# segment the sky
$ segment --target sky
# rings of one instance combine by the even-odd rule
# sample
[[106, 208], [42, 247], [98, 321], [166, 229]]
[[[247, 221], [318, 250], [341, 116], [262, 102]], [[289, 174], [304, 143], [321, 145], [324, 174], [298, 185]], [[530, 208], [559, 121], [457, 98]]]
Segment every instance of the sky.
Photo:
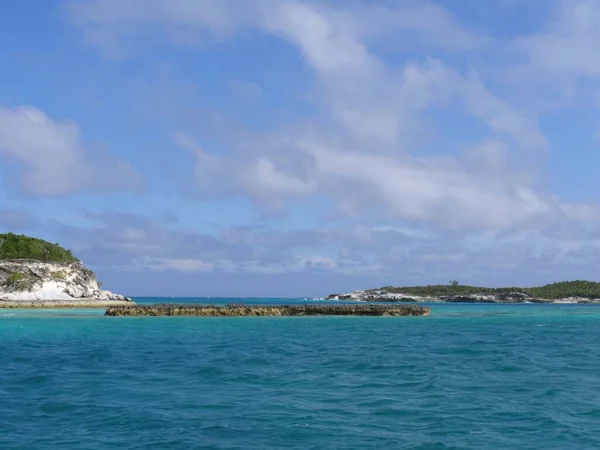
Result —
[[528, 286], [573, 279], [600, 280], [600, 57], [600, 1], [586, 0], [242, 0], [23, 0], [4, 4], [0, 20], [0, 231], [37, 236], [68, 247], [94, 271], [107, 289], [133, 296], [319, 296], [356, 289], [393, 285], [447, 284], [449, 280], [487, 286]]

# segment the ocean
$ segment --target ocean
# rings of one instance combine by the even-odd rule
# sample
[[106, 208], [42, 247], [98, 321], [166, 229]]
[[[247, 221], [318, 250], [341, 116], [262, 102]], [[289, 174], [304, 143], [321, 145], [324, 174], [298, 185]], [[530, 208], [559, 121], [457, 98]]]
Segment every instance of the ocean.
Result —
[[[172, 317], [154, 318], [104, 317], [101, 310], [0, 310], [0, 449], [86, 449], [600, 449], [600, 305], [559, 305], [433, 304], [431, 317], [264, 317], [216, 318]], [[269, 303], [311, 302], [303, 299], [143, 299], [136, 302]]]

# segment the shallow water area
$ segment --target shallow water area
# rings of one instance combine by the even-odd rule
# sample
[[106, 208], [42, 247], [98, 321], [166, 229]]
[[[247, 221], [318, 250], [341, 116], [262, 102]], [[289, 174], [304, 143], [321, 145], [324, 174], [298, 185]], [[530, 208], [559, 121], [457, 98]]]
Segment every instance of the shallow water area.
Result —
[[[436, 304], [430, 317], [248, 317], [226, 318], [168, 317], [147, 318], [103, 317], [104, 310], [0, 310], [0, 449], [207, 448], [322, 448], [523, 449], [597, 448], [600, 433], [600, 305], [556, 305]], [[300, 299], [189, 299], [137, 298], [139, 304], [164, 302], [274, 304], [319, 301]]]

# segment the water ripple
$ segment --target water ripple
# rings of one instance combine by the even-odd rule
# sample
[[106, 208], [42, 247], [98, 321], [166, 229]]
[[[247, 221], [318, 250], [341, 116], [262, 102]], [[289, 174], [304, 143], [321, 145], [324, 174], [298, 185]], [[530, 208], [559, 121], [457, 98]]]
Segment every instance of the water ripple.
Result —
[[306, 449], [384, 448], [419, 449], [534, 449], [595, 448], [600, 440], [600, 308], [581, 307], [465, 305], [437, 305], [431, 318], [269, 318], [199, 319], [189, 318], [117, 319], [97, 315], [21, 314], [0, 319], [0, 449], [81, 449], [297, 448]]

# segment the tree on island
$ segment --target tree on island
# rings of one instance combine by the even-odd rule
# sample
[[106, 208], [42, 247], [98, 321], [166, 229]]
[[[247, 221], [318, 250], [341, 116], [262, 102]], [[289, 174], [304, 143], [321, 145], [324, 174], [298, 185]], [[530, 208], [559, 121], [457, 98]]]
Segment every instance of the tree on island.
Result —
[[443, 285], [409, 286], [387, 286], [375, 290], [381, 290], [393, 293], [401, 293], [410, 295], [434, 297], [452, 295], [500, 295], [504, 294], [509, 295], [520, 293], [531, 297], [543, 299], [559, 299], [572, 297], [576, 297], [600, 299], [600, 283], [592, 281], [580, 280], [560, 282], [534, 287], [501, 287], [493, 288], [476, 286], [462, 285], [455, 280], [451, 280], [449, 284]]
[[60, 246], [37, 238], [12, 233], [0, 234], [0, 260], [33, 260], [46, 262], [69, 263], [80, 261], [71, 253], [71, 251]]

